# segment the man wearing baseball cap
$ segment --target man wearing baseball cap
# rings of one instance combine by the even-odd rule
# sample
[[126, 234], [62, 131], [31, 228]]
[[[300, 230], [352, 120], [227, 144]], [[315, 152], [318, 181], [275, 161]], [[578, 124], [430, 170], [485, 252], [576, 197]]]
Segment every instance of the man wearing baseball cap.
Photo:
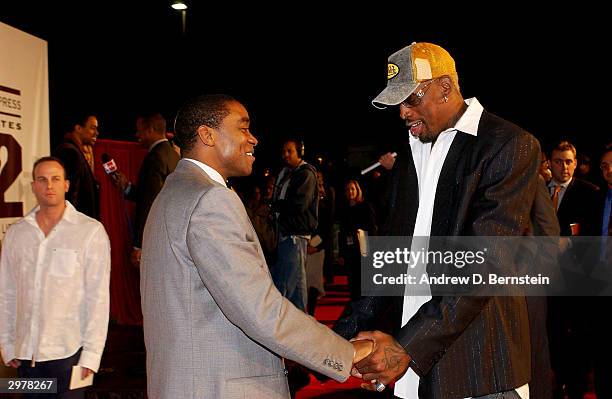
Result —
[[[539, 142], [523, 129], [484, 110], [476, 98], [463, 100], [453, 58], [442, 47], [429, 43], [413, 43], [388, 57], [387, 87], [371, 102], [378, 108], [396, 106], [409, 131], [409, 141], [400, 149], [392, 170], [389, 215], [382, 234], [390, 236], [521, 236], [527, 232], [537, 181], [540, 152]], [[525, 297], [464, 295], [439, 296], [365, 297], [352, 303], [334, 329], [343, 336], [373, 339], [375, 351], [367, 358], [355, 365], [354, 374], [369, 382], [362, 387], [383, 391], [386, 385], [396, 381], [394, 395], [403, 398], [527, 398], [529, 393], [530, 367], [530, 346], [528, 318]], [[397, 329], [389, 335], [379, 331], [359, 331], [367, 329], [397, 300], [403, 301], [402, 315], [396, 315]], [[498, 267], [514, 269], [514, 248], [504, 240], [498, 247], [489, 249]]]

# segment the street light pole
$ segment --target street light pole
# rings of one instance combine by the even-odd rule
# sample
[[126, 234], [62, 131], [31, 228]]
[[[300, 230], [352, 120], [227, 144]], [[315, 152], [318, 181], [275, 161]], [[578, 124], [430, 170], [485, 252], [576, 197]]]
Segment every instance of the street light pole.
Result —
[[181, 12], [181, 31], [183, 36], [185, 35], [186, 31], [186, 14], [187, 6], [183, 0], [176, 0], [170, 5], [173, 9]]

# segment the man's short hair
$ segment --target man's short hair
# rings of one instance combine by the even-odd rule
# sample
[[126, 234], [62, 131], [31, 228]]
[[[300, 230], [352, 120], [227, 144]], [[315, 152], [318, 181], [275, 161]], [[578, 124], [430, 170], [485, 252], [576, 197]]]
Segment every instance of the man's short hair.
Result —
[[237, 102], [234, 98], [228, 95], [220, 94], [203, 95], [189, 100], [181, 107], [177, 113], [175, 121], [175, 139], [177, 144], [183, 152], [190, 151], [194, 146], [197, 136], [197, 129], [201, 126], [205, 125], [215, 129], [219, 127], [225, 117], [229, 114], [229, 110], [225, 104], [232, 102]]
[[570, 151], [573, 153], [575, 160], [576, 158], [576, 150], [575, 146], [568, 141], [563, 140], [565, 141], [562, 141], [558, 142], [556, 146], [552, 148], [550, 155], [551, 160], [552, 158], [552, 153], [555, 151], [563, 152], [564, 151]]
[[82, 111], [76, 111], [73, 115], [69, 117], [68, 122], [68, 126], [67, 124], [68, 131], [73, 131], [76, 125], [82, 126], [86, 126], [87, 122], [90, 117], [96, 117], [96, 113], [89, 110], [84, 110]]
[[38, 165], [45, 162], [57, 162], [61, 166], [64, 173], [64, 179], [66, 179], [66, 169], [64, 163], [58, 158], [51, 156], [45, 156], [35, 161], [33, 165], [32, 171], [33, 181], [35, 178], [35, 170]]
[[165, 135], [166, 133], [166, 121], [162, 114], [158, 113], [149, 113], [147, 114], [143, 114], [138, 117], [141, 119], [142, 126], [145, 130], [151, 128], [155, 133]]

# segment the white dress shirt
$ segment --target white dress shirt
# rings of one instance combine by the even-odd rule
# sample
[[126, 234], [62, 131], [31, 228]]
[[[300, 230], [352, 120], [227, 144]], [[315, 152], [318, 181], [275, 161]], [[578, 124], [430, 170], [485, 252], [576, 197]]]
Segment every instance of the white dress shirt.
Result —
[[165, 138], [164, 138], [156, 141], [151, 144], [148, 149], [148, 152], [151, 152], [155, 146], [156, 146], [161, 143], [169, 140]]
[[71, 356], [83, 347], [78, 364], [97, 372], [106, 340], [109, 315], [110, 245], [106, 231], [101, 223], [77, 211], [67, 200], [66, 208], [59, 222], [46, 237], [36, 222], [37, 207], [9, 228], [4, 239], [0, 262], [0, 353], [5, 364], [13, 359], [28, 360], [33, 362], [63, 359]]
[[188, 158], [183, 158], [186, 160], [191, 162], [195, 164], [203, 170], [210, 178], [226, 187], [227, 187], [227, 185], [221, 174], [213, 168], [201, 162], [194, 159]]
[[[428, 250], [428, 241], [425, 237], [430, 237], [436, 191], [442, 167], [457, 131], [476, 136], [480, 119], [484, 110], [476, 98], [464, 100], [468, 107], [454, 127], [441, 132], [432, 147], [432, 143], [423, 143], [417, 138], [411, 135], [410, 140], [411, 150], [418, 181], [419, 195], [419, 203], [413, 236], [423, 238], [413, 239], [411, 251], [419, 252]], [[410, 367], [402, 378], [396, 382], [394, 394], [399, 397], [409, 399], [418, 398], [419, 377]], [[410, 295], [410, 287], [408, 284], [403, 304], [402, 326], [408, 323], [422, 305], [431, 299], [431, 295]], [[425, 273], [426, 264], [416, 265], [415, 270]], [[528, 399], [528, 396], [524, 396], [520, 393], [521, 399]]]

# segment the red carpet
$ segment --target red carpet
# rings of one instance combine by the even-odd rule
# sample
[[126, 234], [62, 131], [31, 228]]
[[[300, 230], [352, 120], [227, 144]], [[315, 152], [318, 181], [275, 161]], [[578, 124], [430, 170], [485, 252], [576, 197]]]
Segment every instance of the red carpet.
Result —
[[309, 385], [299, 390], [296, 395], [296, 399], [304, 399], [317, 398], [321, 399], [326, 398], [363, 398], [371, 396], [380, 397], [380, 396], [366, 391], [360, 388], [361, 380], [352, 377], [345, 383], [339, 383], [331, 380], [322, 384], [311, 375], [311, 381]]
[[[319, 382], [315, 377], [311, 375], [309, 384], [297, 392], [296, 399], [325, 398], [351, 398], [382, 397], [378, 394], [374, 394], [360, 388], [361, 379], [350, 377], [348, 381], [344, 383], [339, 383], [333, 380], [329, 380], [324, 383]], [[334, 280], [334, 284], [329, 285], [326, 292], [326, 295], [319, 299], [315, 311], [315, 318], [322, 323], [331, 326], [338, 319], [349, 300], [347, 281], [346, 276], [336, 276]]]

